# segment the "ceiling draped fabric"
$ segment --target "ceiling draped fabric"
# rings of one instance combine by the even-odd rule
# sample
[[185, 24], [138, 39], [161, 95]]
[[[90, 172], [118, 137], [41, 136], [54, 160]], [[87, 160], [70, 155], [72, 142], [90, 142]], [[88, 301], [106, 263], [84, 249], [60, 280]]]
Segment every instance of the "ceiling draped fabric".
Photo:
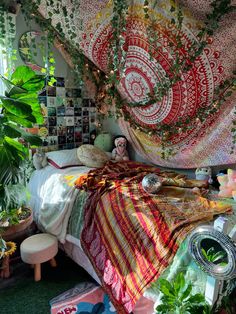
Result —
[[[196, 127], [190, 131], [177, 133], [166, 146], [176, 153], [167, 159], [162, 159], [161, 154], [162, 149], [160, 138], [141, 131], [137, 126], [153, 128], [160, 122], [171, 124], [177, 121], [179, 117], [193, 116], [198, 108], [212, 106], [214, 90], [222, 81], [231, 76], [232, 72], [236, 67], [235, 57], [236, 53], [236, 12], [224, 15], [214, 35], [208, 38], [208, 44], [201, 55], [196, 59], [192, 68], [187, 72], [181, 74], [181, 80], [172, 87], [159, 103], [133, 108], [125, 106], [124, 110], [131, 120], [135, 122], [136, 128], [131, 128], [129, 123], [123, 119], [119, 119], [119, 125], [138, 154], [154, 164], [177, 168], [192, 168], [204, 166], [224, 165], [235, 163], [236, 155], [230, 153], [232, 142], [231, 130], [233, 123], [236, 100], [236, 92], [227, 98], [218, 113], [213, 116], [209, 116], [203, 123], [196, 123]], [[169, 70], [174, 51], [170, 49], [169, 42], [173, 42], [174, 26], [171, 22], [170, 4], [168, 0], [158, 1], [155, 9], [150, 12], [157, 20], [155, 30], [158, 35], [158, 49], [150, 57], [149, 53], [153, 48], [148, 40], [148, 29], [150, 21], [144, 17], [143, 5], [144, 1], [132, 0], [130, 4], [125, 36], [126, 40], [126, 59], [118, 89], [122, 97], [130, 102], [142, 101], [148, 93], [152, 91], [156, 82], [161, 80]], [[73, 23], [78, 26], [77, 42], [84, 53], [97, 67], [106, 72], [108, 68], [109, 42], [111, 35], [111, 21], [113, 2], [109, 0], [91, 1], [81, 0], [78, 13]], [[206, 19], [206, 14], [210, 12], [210, 1], [202, 0], [188, 0], [183, 2], [183, 12], [184, 18], [181, 33], [181, 37], [187, 46], [196, 40], [196, 35]], [[52, 22], [55, 26], [58, 20], [63, 20], [64, 16], [53, 16]], [[187, 52], [182, 49], [179, 54], [185, 59]], [[41, 5], [41, 14], [46, 15], [46, 7]], [[150, 5], [157, 1], [150, 0]]]

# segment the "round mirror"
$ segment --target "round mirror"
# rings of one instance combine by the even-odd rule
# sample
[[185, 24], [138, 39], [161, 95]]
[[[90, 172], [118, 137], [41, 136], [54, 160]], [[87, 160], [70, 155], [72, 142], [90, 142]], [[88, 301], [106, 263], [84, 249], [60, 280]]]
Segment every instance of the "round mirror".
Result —
[[230, 238], [226, 235], [216, 230], [211, 226], [202, 226], [195, 229], [191, 234], [189, 238], [189, 251], [195, 262], [199, 265], [202, 270], [211, 276], [218, 279], [227, 280], [236, 277], [236, 248], [234, 244]]

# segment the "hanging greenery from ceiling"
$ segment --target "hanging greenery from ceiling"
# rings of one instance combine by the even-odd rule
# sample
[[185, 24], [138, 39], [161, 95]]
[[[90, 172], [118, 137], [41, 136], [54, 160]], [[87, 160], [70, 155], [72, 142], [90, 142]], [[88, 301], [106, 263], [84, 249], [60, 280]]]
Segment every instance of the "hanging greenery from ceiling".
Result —
[[[220, 109], [228, 97], [230, 97], [236, 86], [236, 73], [234, 72], [231, 77], [221, 83], [214, 91], [214, 96], [210, 105], [206, 107], [200, 107], [193, 115], [180, 118], [175, 123], [169, 124], [162, 122], [154, 126], [139, 126], [132, 115], [124, 107], [136, 108], [160, 102], [168, 93], [171, 88], [182, 79], [183, 74], [188, 72], [207, 46], [209, 39], [219, 27], [222, 17], [231, 12], [235, 9], [230, 0], [215, 0], [211, 2], [211, 12], [206, 15], [206, 19], [204, 24], [199, 31], [194, 42], [189, 46], [181, 35], [184, 20], [182, 7], [177, 1], [172, 0], [169, 10], [169, 18], [174, 30], [172, 39], [169, 43], [168, 48], [171, 52], [173, 59], [168, 72], [156, 83], [152, 91], [146, 95], [146, 99], [142, 99], [142, 101], [130, 102], [126, 99], [122, 99], [119, 92], [119, 84], [125, 72], [125, 63], [127, 51], [127, 44], [129, 40], [129, 34], [127, 30], [127, 22], [131, 14], [129, 5], [127, 0], [113, 0], [113, 13], [111, 17], [110, 56], [106, 76], [89, 61], [85, 56], [79, 45], [80, 40], [77, 33], [78, 21], [76, 20], [80, 6], [80, 0], [71, 0], [70, 5], [66, 5], [59, 1], [46, 0], [47, 12], [46, 18], [44, 18], [38, 13], [41, 1], [37, 0], [33, 3], [25, 0], [22, 0], [22, 7], [29, 19], [34, 18], [41, 28], [48, 32], [51, 45], [55, 36], [60, 40], [63, 46], [70, 54], [76, 71], [78, 76], [78, 83], [82, 86], [84, 78], [88, 78], [94, 82], [98, 89], [103, 91], [107, 97], [100, 97], [100, 108], [105, 99], [106, 104], [110, 107], [115, 104], [116, 110], [115, 114], [117, 118], [123, 116], [126, 121], [129, 121], [131, 127], [139, 129], [143, 132], [147, 133], [151, 136], [157, 136], [161, 139], [163, 150], [163, 159], [173, 151], [166, 149], [166, 144], [178, 133], [186, 132], [190, 129], [195, 128], [196, 124], [203, 123], [210, 116], [214, 116]], [[158, 22], [155, 16], [154, 12], [158, 5], [158, 1], [152, 1], [144, 0], [143, 5], [143, 14], [146, 21], [147, 36], [150, 47], [149, 55], [152, 60], [160, 48], [158, 40], [159, 34], [157, 30]], [[53, 15], [63, 15], [63, 19], [58, 21], [54, 26], [53, 21]], [[236, 141], [236, 128], [232, 128], [233, 140], [234, 145]], [[180, 52], [185, 51], [185, 56]]]

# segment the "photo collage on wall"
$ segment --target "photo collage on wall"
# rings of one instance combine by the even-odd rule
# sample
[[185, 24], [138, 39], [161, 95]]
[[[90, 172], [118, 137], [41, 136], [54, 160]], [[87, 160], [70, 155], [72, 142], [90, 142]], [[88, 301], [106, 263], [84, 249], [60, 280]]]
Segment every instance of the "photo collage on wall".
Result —
[[82, 97], [81, 89], [65, 87], [65, 79], [61, 77], [56, 77], [56, 81], [53, 86], [48, 86], [39, 94], [39, 102], [41, 106], [44, 118], [44, 123], [38, 126], [38, 135], [42, 138], [43, 142], [44, 150], [49, 150], [78, 148], [81, 144], [86, 144], [90, 143], [90, 132], [95, 130], [95, 125], [96, 113], [95, 102], [91, 99]]

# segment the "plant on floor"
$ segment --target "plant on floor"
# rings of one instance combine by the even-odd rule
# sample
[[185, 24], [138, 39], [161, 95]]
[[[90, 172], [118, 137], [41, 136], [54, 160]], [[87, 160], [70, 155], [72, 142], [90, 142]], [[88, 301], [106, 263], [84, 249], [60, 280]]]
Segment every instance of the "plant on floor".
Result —
[[179, 273], [171, 284], [167, 279], [160, 279], [159, 283], [160, 285], [160, 291], [164, 294], [161, 298], [162, 303], [156, 307], [156, 313], [165, 314], [175, 313], [178, 314], [196, 314], [194, 313], [202, 314], [211, 314], [210, 308], [203, 295], [199, 293], [193, 295], [191, 294], [192, 288], [192, 284], [185, 282], [185, 279], [183, 273]]
[[18, 66], [9, 80], [2, 76], [1, 77], [7, 88], [4, 95], [0, 95], [0, 172], [0, 205], [1, 219], [8, 220], [12, 223], [17, 223], [19, 217], [26, 215], [23, 209], [19, 210], [20, 206], [24, 205], [28, 195], [25, 188], [27, 174], [26, 167], [26, 163], [29, 158], [29, 147], [41, 145], [41, 140], [38, 136], [30, 134], [26, 128], [32, 128], [34, 124], [43, 124], [43, 118], [40, 105], [38, 101], [38, 93], [44, 86], [45, 77], [36, 74], [33, 70], [26, 66]]

